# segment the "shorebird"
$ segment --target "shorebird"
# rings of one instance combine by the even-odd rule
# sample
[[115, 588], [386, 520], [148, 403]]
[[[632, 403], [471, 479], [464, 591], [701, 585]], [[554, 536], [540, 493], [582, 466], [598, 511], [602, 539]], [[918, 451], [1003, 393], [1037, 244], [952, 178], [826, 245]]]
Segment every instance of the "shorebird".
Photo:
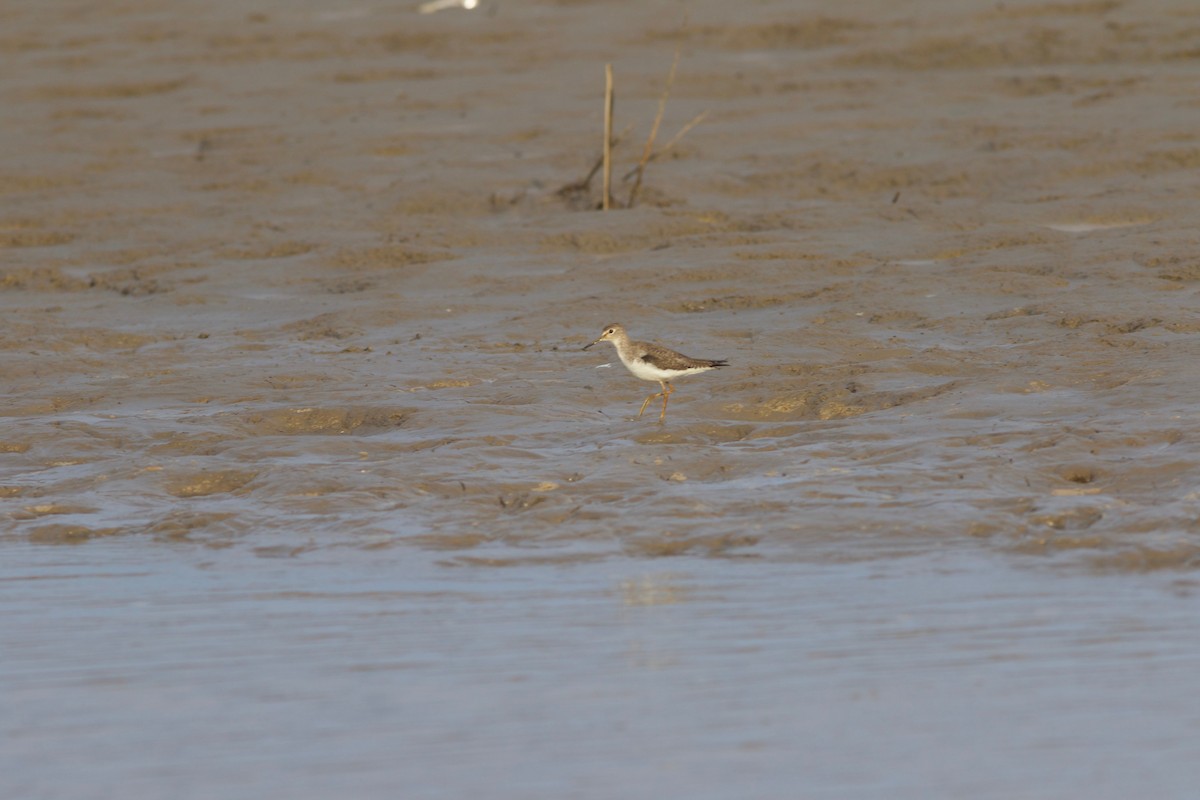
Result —
[[638, 416], [640, 418], [651, 401], [662, 396], [663, 404], [660, 421], [664, 421], [669, 397], [674, 391], [669, 380], [729, 365], [725, 359], [712, 360], [691, 358], [657, 344], [631, 340], [622, 325], [614, 323], [607, 326], [598, 338], [582, 349], [586, 350], [600, 342], [607, 341], [613, 344], [622, 363], [635, 377], [649, 381], [657, 381], [662, 388], [661, 392], [648, 396], [641, 406]]

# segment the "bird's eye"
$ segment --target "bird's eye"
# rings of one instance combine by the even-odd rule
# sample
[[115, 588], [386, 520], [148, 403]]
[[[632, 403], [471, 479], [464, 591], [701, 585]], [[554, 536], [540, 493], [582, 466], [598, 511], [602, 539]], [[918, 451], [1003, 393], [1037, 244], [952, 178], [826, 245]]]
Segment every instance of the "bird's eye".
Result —
[[615, 329], [611, 329], [611, 328], [606, 331], [606, 334], [611, 334], [615, 333]]

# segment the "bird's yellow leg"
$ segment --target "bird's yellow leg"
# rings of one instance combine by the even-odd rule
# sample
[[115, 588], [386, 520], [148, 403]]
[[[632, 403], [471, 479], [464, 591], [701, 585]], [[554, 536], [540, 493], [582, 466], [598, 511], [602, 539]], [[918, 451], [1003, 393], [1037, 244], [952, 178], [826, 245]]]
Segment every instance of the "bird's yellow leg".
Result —
[[660, 396], [662, 396], [661, 393], [656, 393], [647, 397], [643, 403], [638, 415], [638, 418], [640, 418], [644, 412], [649, 403], [654, 399]]
[[667, 408], [667, 405], [670, 394], [674, 391], [673, 387], [668, 382], [662, 382], [663, 392], [659, 394], [663, 397], [663, 407], [660, 416], [660, 422], [664, 422]]

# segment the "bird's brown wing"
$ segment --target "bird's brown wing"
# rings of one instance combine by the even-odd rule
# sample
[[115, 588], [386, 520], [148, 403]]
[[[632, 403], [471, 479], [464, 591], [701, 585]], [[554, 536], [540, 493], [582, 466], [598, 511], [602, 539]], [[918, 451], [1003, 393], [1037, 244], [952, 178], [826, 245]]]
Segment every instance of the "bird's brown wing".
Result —
[[662, 368], [665, 366], [664, 359], [657, 357], [652, 353], [645, 351], [641, 351], [635, 355], [638, 359], [652, 366]]

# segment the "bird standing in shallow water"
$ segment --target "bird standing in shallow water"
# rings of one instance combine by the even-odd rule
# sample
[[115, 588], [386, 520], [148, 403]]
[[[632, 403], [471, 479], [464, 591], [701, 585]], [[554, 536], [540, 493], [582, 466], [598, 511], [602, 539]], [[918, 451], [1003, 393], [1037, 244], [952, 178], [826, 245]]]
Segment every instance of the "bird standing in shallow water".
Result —
[[664, 421], [669, 396], [674, 390], [669, 381], [673, 379], [729, 365], [725, 359], [712, 360], [691, 358], [657, 344], [631, 340], [622, 325], [614, 323], [607, 326], [598, 338], [582, 349], [586, 350], [600, 342], [607, 341], [613, 344], [621, 361], [634, 376], [643, 380], [659, 382], [663, 391], [650, 395], [643, 403], [637, 418], [642, 416], [648, 404], [657, 397], [663, 397], [663, 406], [659, 422]]

